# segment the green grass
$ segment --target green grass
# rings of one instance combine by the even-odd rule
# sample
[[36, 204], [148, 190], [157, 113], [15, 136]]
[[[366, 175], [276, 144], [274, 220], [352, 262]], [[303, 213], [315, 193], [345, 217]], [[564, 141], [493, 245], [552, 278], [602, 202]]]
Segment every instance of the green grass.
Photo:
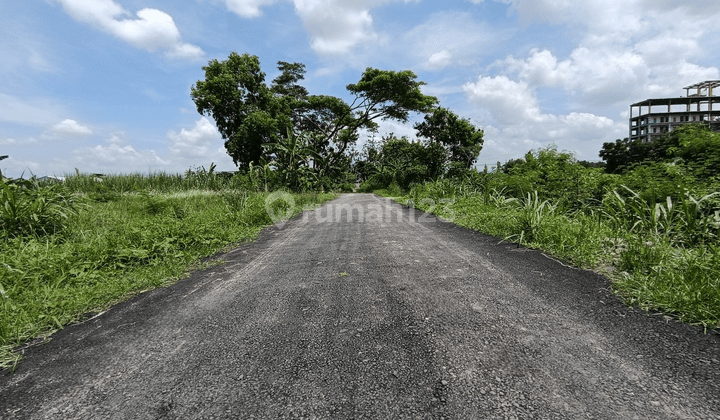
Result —
[[[50, 205], [44, 210], [38, 207], [20, 225], [31, 225], [34, 219], [43, 221], [41, 229], [17, 229], [9, 216], [3, 219], [0, 248], [0, 368], [12, 367], [20, 356], [11, 352], [12, 348], [40, 336], [46, 336], [56, 330], [82, 319], [88, 313], [101, 311], [142, 291], [173, 284], [190, 268], [202, 266], [201, 259], [212, 255], [222, 248], [253, 240], [264, 226], [273, 224], [265, 209], [265, 194], [232, 188], [232, 181], [212, 186], [219, 189], [191, 189], [183, 178], [173, 178], [164, 174], [156, 177], [116, 176], [99, 183], [80, 176], [62, 185], [31, 186], [17, 193], [21, 207], [41, 195], [55, 194], [54, 200], [61, 209], [73, 209], [48, 225], [44, 212], [50, 213], [58, 210]], [[313, 194], [294, 194], [296, 215], [305, 207], [316, 205], [334, 198], [333, 194]], [[278, 201], [274, 206], [282, 207], [284, 202]]]
[[588, 203], [580, 210], [559, 210], [551, 201], [540, 199], [536, 191], [521, 197], [507, 197], [502, 189], [474, 189], [443, 180], [416, 186], [397, 200], [401, 202], [411, 202], [424, 212], [434, 205], [434, 213], [459, 225], [539, 250], [576, 266], [601, 272], [610, 278], [615, 291], [627, 304], [638, 306], [648, 311], [660, 311], [687, 323], [701, 325], [708, 329], [720, 328], [720, 247], [714, 245], [720, 225], [717, 209], [709, 207], [711, 195], [698, 199], [688, 195], [674, 203], [670, 198], [658, 203], [648, 203], [632, 190], [625, 188], [607, 195], [601, 203]]

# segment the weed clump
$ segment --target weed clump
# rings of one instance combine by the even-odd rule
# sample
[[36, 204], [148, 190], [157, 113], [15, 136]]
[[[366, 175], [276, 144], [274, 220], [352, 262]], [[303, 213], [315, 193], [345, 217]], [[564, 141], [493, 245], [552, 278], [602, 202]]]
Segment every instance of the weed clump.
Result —
[[77, 212], [75, 196], [69, 194], [64, 194], [59, 185], [41, 185], [35, 180], [27, 180], [21, 179], [9, 180], [0, 178], [0, 235], [9, 238], [31, 236], [38, 237], [62, 233], [67, 226], [69, 217]]

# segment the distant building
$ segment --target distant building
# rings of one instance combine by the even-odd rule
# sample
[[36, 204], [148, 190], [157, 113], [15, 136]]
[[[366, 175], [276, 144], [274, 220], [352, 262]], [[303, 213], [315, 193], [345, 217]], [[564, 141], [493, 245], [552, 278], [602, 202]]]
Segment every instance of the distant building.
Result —
[[705, 123], [715, 131], [720, 131], [720, 96], [715, 96], [713, 90], [720, 90], [720, 80], [706, 81], [685, 87], [686, 97], [649, 99], [630, 105], [629, 134], [629, 141], [635, 141], [648, 142], [661, 135], [668, 132], [681, 125], [689, 123]]

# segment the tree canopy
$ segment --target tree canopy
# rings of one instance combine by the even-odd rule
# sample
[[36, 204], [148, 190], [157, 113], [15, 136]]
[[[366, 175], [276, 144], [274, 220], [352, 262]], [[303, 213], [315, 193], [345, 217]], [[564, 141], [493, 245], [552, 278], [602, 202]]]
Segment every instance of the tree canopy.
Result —
[[720, 176], [720, 133], [714, 133], [705, 124], [686, 124], [649, 142], [618, 140], [612, 143], [604, 143], [599, 155], [607, 164], [606, 173], [623, 173], [642, 163], [663, 162], [681, 162], [685, 164], [700, 176]]
[[415, 125], [419, 136], [427, 143], [414, 145], [407, 140], [396, 139], [385, 147], [385, 154], [397, 152], [405, 156], [412, 156], [415, 163], [422, 156], [426, 156], [424, 164], [433, 178], [442, 176], [450, 163], [464, 170], [471, 167], [482, 148], [483, 132], [449, 110], [438, 106], [437, 98], [422, 93], [421, 88], [424, 84], [411, 70], [395, 71], [366, 68], [358, 82], [345, 86], [353, 99], [349, 103], [340, 98], [326, 95], [311, 95], [300, 83], [305, 77], [305, 67], [302, 63], [277, 62], [279, 74], [268, 87], [257, 56], [232, 52], [225, 61], [212, 60], [204, 67], [205, 79], [197, 81], [191, 88], [191, 95], [199, 113], [213, 117], [225, 142], [226, 150], [240, 170], [259, 165], [270, 165], [279, 171], [294, 172], [277, 175], [290, 188], [327, 183], [328, 179], [348, 178], [347, 173], [352, 171], [354, 147], [362, 129], [374, 131], [381, 120], [392, 120], [407, 123], [412, 113], [425, 114], [425, 120]]
[[245, 54], [239, 55], [233, 51], [226, 61], [211, 60], [208, 65], [203, 67], [206, 80], [197, 82], [191, 89], [191, 94], [199, 113], [210, 116], [214, 119], [218, 129], [225, 141], [225, 147], [235, 164], [241, 167], [247, 166], [250, 162], [259, 163], [264, 152], [262, 144], [273, 141], [280, 129], [271, 91], [265, 83], [265, 74], [261, 70], [258, 57]]
[[449, 153], [448, 159], [451, 163], [455, 163], [463, 169], [469, 169], [475, 162], [482, 148], [484, 132], [471, 124], [469, 120], [460, 117], [446, 108], [439, 107], [425, 115], [423, 122], [417, 123], [414, 127], [417, 131], [419, 137], [439, 143], [446, 147]]

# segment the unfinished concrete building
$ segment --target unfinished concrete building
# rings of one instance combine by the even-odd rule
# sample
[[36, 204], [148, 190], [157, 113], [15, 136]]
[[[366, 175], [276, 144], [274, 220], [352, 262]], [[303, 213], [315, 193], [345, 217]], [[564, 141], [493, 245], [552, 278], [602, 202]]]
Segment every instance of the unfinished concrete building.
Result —
[[720, 80], [698, 83], [684, 88], [687, 96], [674, 98], [649, 99], [630, 105], [629, 136], [630, 141], [638, 140], [642, 142], [652, 141], [656, 137], [668, 132], [681, 125], [691, 123], [701, 123], [706, 124], [715, 131], [720, 131], [720, 96], [715, 96], [713, 90], [720, 90]]

